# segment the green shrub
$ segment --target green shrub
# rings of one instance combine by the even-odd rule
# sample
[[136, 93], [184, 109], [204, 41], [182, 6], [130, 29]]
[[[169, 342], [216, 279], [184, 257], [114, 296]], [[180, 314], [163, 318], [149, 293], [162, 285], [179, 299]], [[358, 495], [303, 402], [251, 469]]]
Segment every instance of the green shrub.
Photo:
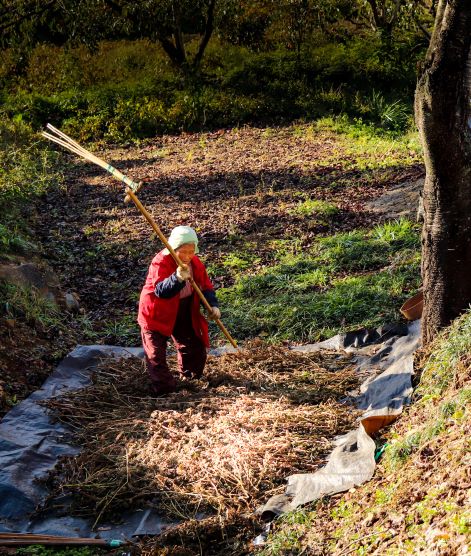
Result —
[[[281, 120], [346, 114], [351, 118], [361, 118], [374, 125], [395, 131], [403, 131], [411, 122], [411, 100], [414, 83], [413, 58], [405, 53], [405, 46], [396, 48], [387, 57], [380, 39], [374, 34], [366, 36], [351, 38], [342, 43], [306, 44], [300, 59], [295, 52], [281, 49], [268, 52], [252, 52], [245, 48], [225, 44], [215, 37], [210, 43], [199, 74], [184, 76], [170, 64], [159, 45], [146, 41], [104, 41], [93, 54], [83, 47], [65, 49], [43, 45], [34, 50], [26, 75], [11, 83], [10, 93], [5, 96], [5, 110], [10, 118], [20, 118], [37, 130], [49, 122], [66, 129], [78, 139], [84, 141], [104, 140], [119, 142], [188, 130], [231, 126], [252, 121]], [[188, 50], [194, 51], [197, 42], [189, 41]]]
[[0, 224], [0, 254], [12, 252], [16, 253], [25, 254], [35, 249], [35, 246], [29, 241], [25, 239], [23, 230], [18, 226], [11, 225], [8, 227], [4, 225]]
[[44, 127], [47, 122], [60, 122], [67, 115], [67, 111], [63, 109], [58, 96], [47, 96], [37, 93], [18, 92], [16, 95], [10, 96], [4, 108], [10, 117], [18, 121], [22, 121], [30, 125], [36, 130]]
[[0, 207], [4, 216], [5, 210], [11, 209], [15, 200], [25, 200], [44, 193], [55, 177], [51, 171], [52, 156], [44, 148], [44, 143], [36, 138], [22, 121], [18, 120], [11, 122], [5, 121], [0, 124], [0, 155], [1, 159], [0, 170]]
[[380, 91], [373, 90], [367, 101], [370, 111], [369, 115], [374, 122], [386, 129], [389, 129], [403, 131], [409, 126], [411, 118], [411, 109], [399, 100], [388, 102]]
[[30, 250], [34, 246], [28, 241], [27, 227], [23, 216], [30, 211], [29, 203], [42, 194], [60, 179], [57, 171], [53, 170], [55, 155], [47, 150], [44, 142], [39, 140], [32, 132], [30, 127], [23, 122], [21, 118], [16, 118], [13, 122], [3, 118], [0, 124], [0, 254], [4, 253]]
[[128, 139], [132, 137], [142, 138], [156, 135], [167, 128], [167, 114], [163, 103], [157, 99], [152, 99], [145, 96], [138, 100], [121, 98], [117, 99], [112, 118], [107, 121], [107, 128], [104, 136], [115, 141], [120, 141]]
[[81, 91], [114, 83], [138, 84], [157, 77], [161, 78], [172, 74], [167, 58], [158, 43], [152, 43], [146, 40], [134, 41], [105, 41], [100, 43], [97, 50], [92, 52], [84, 45], [65, 48], [44, 44], [37, 46], [31, 54], [25, 74], [18, 77], [15, 84], [17, 88], [30, 92], [39, 91], [45, 95], [55, 95], [71, 90]]

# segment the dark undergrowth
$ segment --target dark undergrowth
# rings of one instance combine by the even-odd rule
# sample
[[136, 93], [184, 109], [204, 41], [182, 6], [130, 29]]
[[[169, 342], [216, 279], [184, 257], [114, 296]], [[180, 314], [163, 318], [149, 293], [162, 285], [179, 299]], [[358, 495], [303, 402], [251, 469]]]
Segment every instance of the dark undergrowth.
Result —
[[[31, 56], [25, 75], [10, 79], [3, 92], [3, 112], [10, 118], [25, 122], [37, 130], [50, 122], [82, 141], [130, 142], [158, 134], [228, 127], [249, 123], [262, 124], [344, 114], [390, 131], [401, 132], [411, 125], [411, 108], [415, 77], [415, 60], [421, 56], [421, 48], [410, 58], [405, 44], [396, 47], [392, 56], [386, 54], [379, 38], [374, 34], [368, 37], [354, 37], [345, 43], [306, 46], [301, 57], [291, 51], [252, 52], [246, 48], [223, 44], [215, 39], [209, 45], [201, 70], [197, 75], [185, 76], [171, 66], [158, 45], [144, 41], [102, 43], [94, 55], [84, 47], [64, 49], [45, 45], [37, 47]], [[8, 59], [4, 57], [3, 72], [8, 71]]]

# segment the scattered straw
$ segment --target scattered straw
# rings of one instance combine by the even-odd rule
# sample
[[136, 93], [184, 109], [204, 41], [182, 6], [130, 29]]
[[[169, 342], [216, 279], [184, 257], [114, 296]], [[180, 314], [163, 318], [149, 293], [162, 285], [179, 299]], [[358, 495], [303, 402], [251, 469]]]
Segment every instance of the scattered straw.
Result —
[[109, 518], [126, 508], [153, 505], [171, 515], [183, 518], [194, 517], [197, 511], [216, 512], [222, 517], [232, 511], [251, 511], [270, 494], [280, 491], [288, 474], [316, 470], [330, 447], [332, 437], [351, 428], [356, 414], [351, 408], [337, 401], [358, 383], [348, 357], [332, 353], [303, 354], [278, 347], [254, 344], [233, 354], [209, 358], [204, 379], [199, 381], [183, 383], [178, 392], [163, 398], [150, 398], [144, 365], [139, 359], [104, 360], [95, 374], [92, 386], [61, 399], [50, 400], [47, 404], [60, 420], [72, 428], [76, 442], [84, 448], [77, 457], [65, 459], [48, 480], [55, 493], [70, 492], [75, 495], [74, 511], [80, 515], [93, 516], [98, 524], [104, 517]]

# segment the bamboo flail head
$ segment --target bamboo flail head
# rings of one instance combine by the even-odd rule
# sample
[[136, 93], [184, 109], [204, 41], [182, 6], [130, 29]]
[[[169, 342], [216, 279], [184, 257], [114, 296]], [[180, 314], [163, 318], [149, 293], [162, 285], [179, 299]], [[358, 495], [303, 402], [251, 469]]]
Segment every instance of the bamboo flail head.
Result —
[[83, 147], [64, 133], [48, 123], [47, 126], [49, 132], [42, 132], [42, 136], [55, 143], [63, 147], [73, 153], [103, 168], [120, 181], [133, 192], [137, 192], [140, 188], [140, 184], [130, 179], [120, 172], [115, 168]]

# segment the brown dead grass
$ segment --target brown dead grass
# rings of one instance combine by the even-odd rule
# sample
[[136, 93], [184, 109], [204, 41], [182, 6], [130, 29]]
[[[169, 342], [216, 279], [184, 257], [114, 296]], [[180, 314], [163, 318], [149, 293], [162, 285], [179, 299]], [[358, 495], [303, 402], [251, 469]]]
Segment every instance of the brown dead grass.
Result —
[[252, 512], [258, 504], [281, 488], [287, 474], [314, 471], [329, 451], [332, 437], [352, 428], [356, 412], [338, 400], [358, 384], [348, 356], [334, 353], [303, 354], [285, 349], [256, 343], [237, 353], [209, 358], [205, 378], [195, 383], [183, 383], [178, 392], [163, 398], [152, 398], [148, 396], [146, 375], [141, 361], [134, 358], [103, 362], [95, 375], [93, 385], [67, 397], [49, 402], [50, 409], [74, 430], [75, 440], [83, 449], [79, 456], [64, 460], [49, 481], [55, 495], [65, 492], [75, 495], [74, 513], [95, 518], [96, 524], [105, 518], [113, 518], [126, 509], [150, 505], [158, 508], [168, 516], [191, 520], [199, 512], [218, 515], [219, 531]]

